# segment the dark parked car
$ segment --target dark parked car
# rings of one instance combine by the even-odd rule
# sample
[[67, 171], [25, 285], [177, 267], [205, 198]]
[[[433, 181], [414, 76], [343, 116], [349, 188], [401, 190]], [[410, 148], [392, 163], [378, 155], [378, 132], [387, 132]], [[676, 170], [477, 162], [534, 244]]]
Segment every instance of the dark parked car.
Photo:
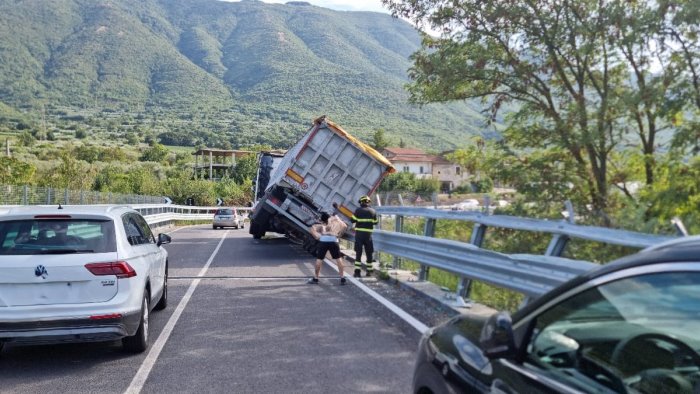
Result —
[[696, 393], [700, 392], [700, 254], [700, 237], [695, 236], [658, 246], [603, 266], [568, 282], [534, 301], [511, 316], [504, 312], [481, 318], [461, 315], [427, 331], [420, 342], [413, 383], [414, 393], [498, 392], [503, 393]]

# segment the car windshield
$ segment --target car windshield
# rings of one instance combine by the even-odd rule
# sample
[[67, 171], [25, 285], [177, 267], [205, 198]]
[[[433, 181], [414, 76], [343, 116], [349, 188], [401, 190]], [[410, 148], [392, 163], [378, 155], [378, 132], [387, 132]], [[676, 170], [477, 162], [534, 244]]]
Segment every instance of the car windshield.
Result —
[[29, 219], [21, 220], [0, 221], [0, 255], [24, 255], [74, 253], [95, 253], [116, 252], [116, 245], [113, 222], [109, 220], [75, 219], [46, 220]]
[[[580, 309], [570, 311], [566, 319], [570, 322], [592, 322], [613, 319], [654, 327], [660, 330], [671, 330], [680, 335], [684, 335], [688, 332], [687, 328], [679, 327], [678, 322], [685, 324], [697, 324], [696, 316], [700, 316], [700, 274], [694, 273], [665, 273], [661, 274], [641, 276], [614, 282], [597, 288], [580, 297], [580, 301], [584, 301], [586, 305]], [[700, 327], [695, 327], [691, 332], [700, 332]]]
[[219, 209], [216, 214], [219, 215], [232, 215], [234, 214], [232, 209]]
[[700, 387], [700, 272], [662, 272], [620, 279], [588, 290], [574, 296], [542, 314], [537, 320], [533, 341], [529, 347], [530, 360], [572, 384], [580, 383], [587, 387], [598, 384], [614, 391], [623, 391], [630, 388], [643, 393], [659, 392], [649, 389], [653, 376], [657, 379], [673, 377], [689, 387]]

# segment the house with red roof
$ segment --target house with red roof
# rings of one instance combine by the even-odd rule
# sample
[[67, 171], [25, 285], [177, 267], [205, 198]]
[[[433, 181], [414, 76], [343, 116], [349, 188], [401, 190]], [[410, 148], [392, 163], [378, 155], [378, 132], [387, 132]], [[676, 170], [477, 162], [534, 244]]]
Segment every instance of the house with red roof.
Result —
[[460, 166], [447, 160], [442, 156], [428, 154], [421, 149], [411, 148], [401, 148], [387, 147], [381, 153], [390, 161], [398, 171], [409, 172], [415, 174], [417, 178], [432, 178], [440, 180], [440, 188], [442, 192], [448, 192], [461, 185], [469, 181], [469, 174], [462, 170]]

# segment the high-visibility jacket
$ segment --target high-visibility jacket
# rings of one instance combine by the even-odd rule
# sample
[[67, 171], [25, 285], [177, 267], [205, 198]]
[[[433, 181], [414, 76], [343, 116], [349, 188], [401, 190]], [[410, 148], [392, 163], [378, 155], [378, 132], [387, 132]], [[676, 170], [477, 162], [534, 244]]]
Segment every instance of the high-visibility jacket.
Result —
[[373, 232], [374, 225], [378, 223], [376, 212], [374, 209], [368, 206], [361, 206], [355, 210], [354, 214], [351, 219], [352, 223], [355, 223], [355, 231], [368, 232]]

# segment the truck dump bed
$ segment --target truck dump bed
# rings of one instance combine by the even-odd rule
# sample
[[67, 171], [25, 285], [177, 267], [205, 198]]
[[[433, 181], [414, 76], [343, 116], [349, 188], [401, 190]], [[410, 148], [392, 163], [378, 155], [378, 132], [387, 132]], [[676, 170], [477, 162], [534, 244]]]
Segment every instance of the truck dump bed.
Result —
[[321, 117], [315, 121], [313, 126], [287, 153], [270, 180], [270, 185], [287, 184], [298, 193], [314, 203], [319, 211], [332, 212], [334, 202], [338, 205], [340, 212], [349, 219], [357, 207], [359, 197], [372, 194], [386, 175], [396, 171], [390, 162], [374, 149], [355, 138], [327, 118]]
[[297, 143], [289, 149], [271, 175], [264, 197], [260, 199], [252, 214], [250, 232], [258, 239], [268, 230], [286, 234], [292, 238], [308, 238], [308, 227], [317, 222], [321, 212], [339, 212], [344, 220], [349, 223], [355, 209], [359, 206], [358, 201], [359, 197], [372, 194], [386, 175], [396, 171], [390, 162], [374, 149], [355, 138], [324, 116], [315, 120], [313, 125]]

